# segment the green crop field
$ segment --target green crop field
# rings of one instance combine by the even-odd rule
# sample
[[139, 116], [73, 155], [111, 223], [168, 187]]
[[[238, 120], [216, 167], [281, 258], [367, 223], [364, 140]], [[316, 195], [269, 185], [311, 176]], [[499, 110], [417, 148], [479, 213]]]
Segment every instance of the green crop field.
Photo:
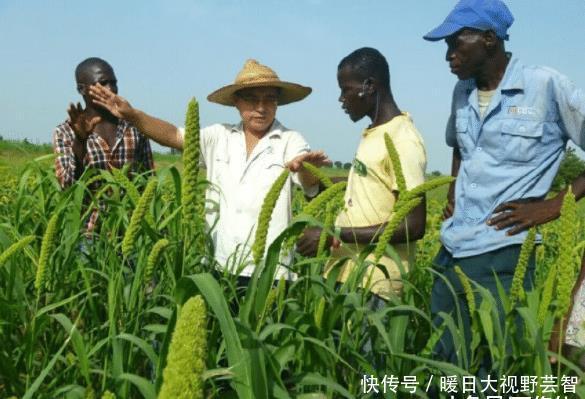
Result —
[[[442, 315], [444, 323], [438, 327], [431, 324], [430, 291], [433, 280], [432, 259], [440, 246], [439, 229], [446, 193], [445, 177], [431, 179], [419, 190], [427, 194], [427, 227], [425, 237], [417, 243], [417, 260], [403, 276], [404, 291], [379, 310], [368, 306], [372, 295], [357, 284], [369, 264], [362, 255], [350, 280], [337, 286], [334, 273], [324, 277], [323, 270], [330, 260], [327, 248], [322, 247], [314, 259], [296, 255], [290, 268], [300, 276], [295, 282], [272, 281], [280, 253], [289, 249], [304, 227], [313, 223], [331, 230], [332, 215], [338, 209], [342, 186], [333, 186], [318, 197], [308, 204], [302, 195], [295, 195], [293, 224], [273, 243], [267, 243], [260, 230], [251, 247], [258, 267], [247, 289], [238, 291], [234, 275], [215, 272], [213, 250], [202, 214], [205, 183], [196, 165], [197, 148], [185, 151], [186, 161], [179, 155], [155, 155], [156, 176], [140, 176], [131, 181], [122, 173], [86, 173], [74, 187], [61, 191], [53, 173], [51, 147], [0, 140], [0, 398], [325, 398], [426, 397], [429, 385], [441, 392], [441, 382], [451, 376], [459, 381], [482, 372], [482, 362], [489, 357], [492, 377], [523, 376], [552, 380], [559, 395], [572, 384], [575, 391], [566, 397], [585, 397], [582, 375], [574, 359], [555, 354], [560, 360], [552, 366], [548, 344], [554, 321], [567, 310], [583, 247], [582, 213], [567, 195], [561, 220], [538, 228], [545, 244], [536, 246], [537, 271], [534, 291], [518, 289], [497, 299], [462, 275], [472, 317], [471, 340], [462, 334], [460, 314]], [[433, 347], [445, 329], [455, 338], [457, 364], [442, 363], [431, 356]], [[101, 208], [99, 232], [90, 239], [83, 232], [84, 221], [93, 208]], [[401, 191], [396, 211], [420, 198], [415, 191]], [[365, 250], [394, 257], [393, 248], [382, 241]], [[410, 384], [378, 385], [378, 395], [370, 388], [374, 377], [379, 381], [410, 381]], [[506, 317], [498, 319], [495, 300], [502, 301]], [[328, 169], [325, 176], [345, 176], [346, 170]], [[266, 200], [263, 215], [271, 212]], [[268, 226], [264, 215], [258, 226]], [[529, 239], [524, 251], [533, 250]]]

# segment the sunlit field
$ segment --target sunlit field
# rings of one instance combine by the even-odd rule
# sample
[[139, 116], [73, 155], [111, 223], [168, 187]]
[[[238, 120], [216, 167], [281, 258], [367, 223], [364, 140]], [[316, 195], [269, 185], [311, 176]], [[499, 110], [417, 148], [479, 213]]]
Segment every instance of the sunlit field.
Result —
[[[249, 287], [238, 291], [235, 276], [215, 271], [213, 250], [203, 216], [206, 182], [197, 167], [197, 130], [189, 131], [185, 154], [156, 154], [156, 174], [139, 176], [131, 181], [122, 170], [111, 173], [88, 171], [76, 185], [63, 191], [55, 180], [51, 147], [0, 140], [0, 397], [33, 398], [395, 398], [428, 397], [428, 390], [446, 398], [456, 395], [443, 389], [449, 377], [461, 394], [463, 379], [480, 374], [482, 361], [489, 357], [499, 393], [480, 392], [485, 385], [477, 378], [475, 396], [504, 395], [507, 377], [517, 376], [516, 387], [524, 387], [527, 396], [585, 397], [582, 372], [573, 360], [562, 357], [552, 366], [548, 344], [554, 320], [567, 310], [583, 247], [582, 211], [568, 195], [560, 220], [538, 228], [545, 245], [535, 245], [537, 264], [536, 289], [499, 294], [507, 316], [501, 323], [496, 313], [496, 299], [486, 290], [461, 275], [472, 320], [472, 340], [464, 339], [459, 314], [442, 315], [444, 323], [436, 328], [431, 322], [429, 298], [433, 280], [432, 259], [440, 247], [439, 230], [448, 182], [446, 177], [434, 177], [418, 189], [401, 191], [395, 214], [427, 196], [427, 227], [425, 237], [417, 243], [417, 260], [404, 277], [404, 292], [377, 311], [368, 306], [372, 295], [358, 286], [367, 265], [365, 251], [396, 257], [391, 245], [375, 243], [366, 249], [351, 278], [342, 285], [336, 284], [336, 272], [323, 276], [324, 267], [331, 261], [324, 245], [314, 259], [295, 255], [291, 268], [299, 277], [293, 283], [273, 278], [282, 251], [289, 251], [305, 226], [317, 225], [332, 233], [333, 214], [339, 211], [343, 187], [327, 178], [347, 175], [347, 169], [327, 168], [321, 177], [326, 190], [310, 203], [298, 192], [294, 199], [295, 220], [273, 244], [265, 241], [270, 212], [270, 198], [265, 202], [258, 230], [251, 244], [257, 267]], [[456, 338], [457, 365], [434, 360], [432, 350], [441, 334], [448, 330]], [[90, 238], [83, 233], [84, 220], [95, 207], [101, 207], [99, 233]], [[521, 377], [533, 377], [538, 384], [521, 385]], [[545, 381], [555, 388], [555, 395], [547, 394]], [[232, 259], [236, 267], [245, 257], [237, 255]], [[529, 239], [524, 249], [527, 255], [533, 248]], [[277, 186], [268, 196], [280, 194]]]

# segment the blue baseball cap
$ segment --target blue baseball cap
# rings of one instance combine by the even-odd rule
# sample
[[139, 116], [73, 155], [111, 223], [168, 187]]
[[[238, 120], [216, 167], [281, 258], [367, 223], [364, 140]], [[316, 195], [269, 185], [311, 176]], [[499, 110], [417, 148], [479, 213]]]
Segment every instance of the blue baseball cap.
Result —
[[499, 39], [508, 40], [507, 30], [512, 25], [514, 18], [506, 5], [500, 0], [460, 0], [446, 18], [443, 23], [425, 35], [423, 38], [429, 41], [437, 41], [452, 35], [460, 30], [464, 28], [469, 28], [478, 29], [484, 31], [489, 30], [493, 30]]

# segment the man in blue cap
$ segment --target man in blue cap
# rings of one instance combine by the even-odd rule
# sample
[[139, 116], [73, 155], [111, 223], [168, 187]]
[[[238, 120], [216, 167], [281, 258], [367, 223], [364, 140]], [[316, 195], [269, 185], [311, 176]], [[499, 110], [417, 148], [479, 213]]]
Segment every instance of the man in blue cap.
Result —
[[[453, 269], [458, 264], [468, 277], [490, 290], [499, 301], [495, 274], [506, 291], [510, 288], [521, 246], [530, 227], [558, 218], [565, 191], [550, 199], [544, 199], [556, 174], [569, 139], [581, 147], [585, 148], [585, 93], [574, 88], [569, 79], [550, 68], [524, 65], [505, 50], [504, 41], [508, 39], [507, 32], [514, 19], [506, 5], [501, 0], [461, 0], [441, 24], [423, 37], [430, 41], [445, 40], [448, 46], [446, 58], [452, 71], [459, 79], [454, 89], [451, 114], [446, 127], [446, 142], [453, 148], [452, 175], [458, 177], [450, 189], [441, 232], [442, 247], [434, 262], [443, 276], [436, 279], [432, 289], [432, 314], [453, 313], [458, 302], [469, 335], [469, 317], [461, 285]], [[455, 348], [451, 338], [446, 333], [437, 349], [437, 356], [455, 363], [464, 348]], [[585, 195], [585, 174], [573, 181], [572, 189], [578, 199]], [[532, 254], [524, 282], [525, 288], [529, 288], [534, 274], [535, 260]], [[453, 298], [447, 282], [454, 287], [458, 298]]]

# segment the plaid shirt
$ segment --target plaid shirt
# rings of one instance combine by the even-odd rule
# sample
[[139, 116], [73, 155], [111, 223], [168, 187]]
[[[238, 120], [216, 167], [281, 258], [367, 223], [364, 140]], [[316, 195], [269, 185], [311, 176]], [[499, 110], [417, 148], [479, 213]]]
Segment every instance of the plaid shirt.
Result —
[[[57, 155], [55, 162], [55, 172], [60, 184], [63, 188], [71, 186], [81, 175], [86, 168], [94, 168], [106, 170], [113, 168], [121, 169], [125, 164], [131, 164], [130, 171], [139, 173], [154, 169], [154, 165], [149, 140], [134, 127], [124, 120], [120, 120], [117, 127], [115, 144], [110, 148], [105, 139], [94, 133], [90, 134], [86, 143], [86, 154], [80, 166], [77, 161], [73, 149], [75, 134], [67, 121], [61, 124], [54, 130], [53, 143], [54, 151]], [[98, 214], [97, 209], [94, 209], [86, 225], [87, 231], [92, 232], [95, 226]]]

